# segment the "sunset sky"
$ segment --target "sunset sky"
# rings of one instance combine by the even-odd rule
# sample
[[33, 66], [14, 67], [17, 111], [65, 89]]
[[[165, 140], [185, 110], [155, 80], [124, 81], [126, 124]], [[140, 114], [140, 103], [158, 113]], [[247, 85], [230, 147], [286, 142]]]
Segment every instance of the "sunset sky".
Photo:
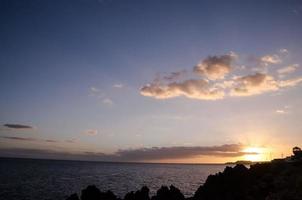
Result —
[[292, 147], [302, 145], [302, 2], [298, 0], [245, 1], [155, 0], [1, 0], [0, 5], [0, 91], [0, 156], [115, 161], [212, 163], [242, 160], [269, 160], [273, 158], [290, 155]]

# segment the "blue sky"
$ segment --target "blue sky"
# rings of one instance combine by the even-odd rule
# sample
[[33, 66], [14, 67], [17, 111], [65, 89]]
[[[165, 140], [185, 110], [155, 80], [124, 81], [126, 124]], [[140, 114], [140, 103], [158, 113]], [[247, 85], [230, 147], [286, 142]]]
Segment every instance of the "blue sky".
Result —
[[[298, 1], [197, 1], [190, 0], [164, 1], [143, 0], [137, 1], [108, 0], [41, 1], [4, 0], [0, 2], [0, 22], [1, 26], [0, 39], [0, 89], [2, 93], [0, 100], [0, 121], [2, 125], [0, 132], [0, 148], [5, 149], [3, 156], [11, 155], [37, 157], [49, 156], [45, 151], [56, 151], [55, 157], [62, 153], [81, 155], [90, 152], [94, 153], [114, 154], [118, 151], [140, 150], [145, 147], [147, 152], [152, 147], [164, 148], [179, 147], [185, 148], [202, 147], [199, 151], [203, 152], [205, 147], [218, 147], [227, 144], [235, 144], [240, 146], [236, 151], [241, 152], [244, 146], [257, 146], [269, 149], [261, 159], [266, 159], [269, 153], [278, 158], [281, 153], [289, 154], [289, 148], [302, 142], [300, 120], [302, 113], [300, 79], [302, 75], [301, 68], [302, 36], [302, 4]], [[182, 84], [187, 80], [204, 80], [214, 84], [225, 80], [241, 84], [239, 77], [249, 77], [257, 73], [263, 74], [266, 81], [273, 76], [273, 81], [261, 83], [263, 87], [248, 88], [254, 92], [247, 95], [229, 95], [234, 88], [223, 88], [224, 97], [214, 100], [207, 100], [188, 96]], [[231, 56], [231, 63], [214, 63], [231, 70], [214, 80], [204, 71], [200, 74], [193, 73], [194, 66], [203, 67], [207, 61], [212, 62], [209, 56], [215, 56], [219, 59], [222, 55]], [[241, 155], [227, 157], [219, 155], [198, 153], [193, 155], [181, 155], [172, 161], [189, 162], [219, 162], [238, 159]], [[182, 72], [180, 79], [171, 81], [178, 83], [177, 89], [170, 90], [169, 84], [161, 79], [175, 72]], [[142, 92], [141, 88], [149, 84], [155, 89], [163, 89], [170, 94], [164, 97], [150, 91]], [[38, 150], [44, 151], [38, 156], [31, 152], [21, 154], [22, 150]], [[283, 86], [285, 81], [297, 80], [294, 86]], [[12, 124], [28, 125], [33, 128], [15, 128]], [[163, 82], [157, 83], [154, 79], [159, 77]], [[168, 154], [164, 161], [171, 161]], [[247, 85], [239, 85], [247, 89]]]

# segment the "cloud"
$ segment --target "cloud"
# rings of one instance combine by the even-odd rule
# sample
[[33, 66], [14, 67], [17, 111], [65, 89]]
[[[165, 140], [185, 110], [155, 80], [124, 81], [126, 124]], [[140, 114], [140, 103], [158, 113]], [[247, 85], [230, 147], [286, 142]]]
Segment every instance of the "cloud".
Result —
[[125, 86], [122, 84], [116, 83], [118, 84], [115, 84], [111, 87], [118, 88], [123, 88]]
[[10, 129], [34, 129], [34, 127], [28, 125], [20, 124], [4, 124], [3, 126]]
[[181, 82], [173, 82], [167, 85], [150, 84], [145, 86], [141, 88], [140, 93], [145, 96], [148, 96], [153, 97], [159, 99], [165, 99], [179, 96], [183, 96], [194, 99], [207, 100], [213, 100], [220, 99], [224, 97], [224, 92], [219, 90], [216, 88], [210, 86], [208, 82], [208, 81], [201, 79], [196, 79], [198, 80], [190, 79], [192, 80], [188, 80]]
[[231, 72], [232, 68], [231, 64], [235, 57], [233, 54], [229, 54], [231, 55], [214, 56], [210, 56], [205, 59], [200, 63], [193, 68], [195, 69], [193, 69], [196, 74], [204, 76], [211, 80], [222, 79], [229, 73]]
[[279, 82], [279, 86], [282, 87], [293, 87], [301, 83], [302, 81], [302, 77], [297, 77], [299, 78], [290, 79], [282, 81]]
[[100, 99], [104, 98], [105, 95], [102, 93], [101, 89], [100, 89], [96, 87], [93, 86], [89, 88], [89, 96], [92, 96], [97, 98]]
[[199, 146], [187, 147], [183, 146], [169, 147], [164, 147], [142, 148], [137, 149], [121, 150], [117, 151], [115, 155], [118, 157], [126, 160], [137, 161], [159, 160], [170, 159], [194, 158], [196, 157], [203, 156], [236, 157], [241, 156], [246, 154], [242, 150], [244, 145], [238, 144], [226, 144], [219, 146]]
[[260, 61], [266, 66], [270, 64], [278, 64], [282, 62], [281, 58], [277, 55], [275, 54], [273, 55], [266, 55], [260, 58]]
[[173, 82], [178, 80], [182, 78], [182, 76], [184, 76], [187, 72], [186, 70], [182, 70], [180, 71], [172, 72], [169, 74], [163, 77], [163, 79], [164, 81]]
[[[90, 96], [91, 96], [95, 97], [101, 101], [101, 103], [105, 104], [106, 105], [112, 105], [114, 104], [113, 100], [106, 95], [101, 92], [101, 90], [95, 87], [91, 87], [90, 90]], [[114, 85], [113, 86], [113, 87], [117, 88], [121, 88], [124, 86], [121, 84], [116, 84]]]
[[40, 142], [55, 143], [59, 142], [60, 141], [49, 139], [41, 139], [29, 137], [23, 137], [7, 136], [0, 136], [0, 138], [6, 139], [9, 140], [26, 141], [33, 142]]
[[39, 141], [37, 139], [28, 137], [21, 137], [7, 136], [1, 136], [1, 138], [11, 140], [27, 141]]
[[104, 98], [102, 101], [103, 104], [112, 105], [113, 105], [113, 101], [109, 98]]
[[93, 136], [98, 134], [98, 130], [94, 129], [87, 129], [89, 130], [85, 130], [85, 131], [81, 133], [83, 134]]
[[288, 113], [284, 110], [279, 109], [279, 110], [274, 111], [278, 114], [284, 114]]
[[283, 48], [278, 51], [283, 54], [288, 54], [289, 52], [287, 49]]
[[96, 93], [100, 92], [100, 89], [97, 88], [93, 86], [91, 88], [90, 86], [90, 91]]
[[81, 159], [85, 160], [83, 156], [66, 152], [62, 152], [50, 149], [40, 149], [22, 148], [0, 148], [0, 156], [9, 157], [13, 157], [30, 158], [34, 158], [53, 159], [67, 159], [76, 160]]
[[244, 76], [239, 78], [235, 79], [235, 84], [236, 86], [232, 89], [231, 94], [231, 96], [249, 96], [257, 94], [259, 94], [270, 91], [274, 91], [278, 90], [278, 85], [277, 83], [272, 76], [267, 75], [262, 73], [256, 73], [256, 74]]
[[233, 87], [235, 83], [235, 81], [233, 80], [226, 80], [222, 82], [218, 82], [214, 84], [214, 87], [217, 88], [228, 89]]
[[79, 140], [74, 138], [72, 139], [66, 139], [65, 142], [70, 143], [74, 143], [78, 141]]
[[291, 79], [279, 81], [275, 80], [272, 76], [262, 73], [256, 73], [256, 74], [240, 77], [235, 80], [236, 83], [233, 85], [237, 85], [231, 90], [231, 96], [248, 96], [260, 94], [267, 92], [276, 91], [280, 89], [281, 88], [293, 87], [301, 83], [302, 81], [302, 77]]
[[292, 64], [294, 65], [290, 65], [288, 66], [277, 70], [278, 74], [282, 75], [287, 74], [289, 74], [295, 72], [299, 66], [298, 64]]
[[243, 152], [244, 145], [240, 144], [223, 144], [225, 145], [211, 146], [190, 146], [192, 147], [185, 146], [163, 147], [142, 148], [134, 149], [119, 150], [111, 154], [107, 154], [100, 152], [91, 152], [87, 151], [79, 153], [59, 152], [54, 150], [44, 149], [33, 149], [11, 148], [6, 149], [2, 148], [0, 152], [0, 156], [19, 156], [23, 157], [46, 158], [52, 158], [56, 159], [63, 158], [82, 160], [114, 161], [140, 162], [147, 161], [156, 161], [168, 159], [180, 159], [193, 158], [205, 156], [232, 157], [236, 157], [245, 155], [250, 154], [258, 154], [254, 152]]
[[[238, 55], [232, 52], [229, 54], [218, 56], [209, 56], [191, 70], [192, 74], [188, 74], [188, 70], [173, 72], [163, 77], [157, 75], [153, 82], [147, 84], [140, 88], [140, 95], [151, 97], [158, 99], [165, 99], [183, 96], [191, 99], [206, 100], [216, 100], [234, 96], [246, 96], [259, 95], [264, 93], [277, 91], [283, 88], [292, 87], [296, 86], [302, 82], [302, 76], [285, 80], [281, 79], [285, 74], [294, 73], [299, 65], [297, 64], [289, 65], [286, 67], [269, 69], [263, 66], [280, 63], [282, 59], [277, 55], [266, 55], [262, 57], [252, 58], [259, 65], [255, 68], [247, 67], [234, 67], [231, 65], [233, 61], [239, 59]], [[199, 75], [204, 76], [204, 78], [194, 77], [196, 73]], [[250, 73], [252, 69], [257, 69], [257, 72]], [[237, 76], [235, 73], [241, 74]]]
[[43, 140], [43, 141], [51, 143], [57, 143], [58, 141], [57, 140], [47, 139], [45, 140]]

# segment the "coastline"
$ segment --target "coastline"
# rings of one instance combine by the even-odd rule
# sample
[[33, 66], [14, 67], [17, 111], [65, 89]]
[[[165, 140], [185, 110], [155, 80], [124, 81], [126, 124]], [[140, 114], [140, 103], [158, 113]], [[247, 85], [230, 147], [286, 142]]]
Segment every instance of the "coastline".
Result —
[[133, 191], [128, 193], [122, 198], [118, 198], [115, 194], [110, 191], [100, 191], [96, 186], [91, 185], [84, 189], [82, 191], [80, 195], [75, 193], [66, 198], [66, 200], [138, 200], [218, 200], [298, 200], [302, 200], [302, 161], [288, 162], [284, 160], [275, 160], [275, 161], [253, 164], [248, 168], [242, 164], [238, 164], [233, 167], [226, 166], [223, 172], [220, 172], [213, 175], [209, 175], [204, 184], [200, 186], [192, 197], [185, 198], [179, 189], [173, 186], [162, 186], [154, 196], [150, 197], [148, 187], [146, 186], [135, 192]]

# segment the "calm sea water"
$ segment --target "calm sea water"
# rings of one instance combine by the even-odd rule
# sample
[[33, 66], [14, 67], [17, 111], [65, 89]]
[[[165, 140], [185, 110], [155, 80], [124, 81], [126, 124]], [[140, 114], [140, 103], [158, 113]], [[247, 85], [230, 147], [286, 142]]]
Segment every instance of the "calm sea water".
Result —
[[91, 184], [94, 184], [102, 190], [111, 190], [120, 197], [124, 197], [127, 192], [140, 189], [144, 185], [149, 186], [152, 195], [163, 185], [173, 185], [177, 187], [187, 196], [191, 196], [206, 179], [208, 175], [222, 171], [226, 165], [198, 165], [176, 164], [151, 164], [129, 163], [115, 163], [93, 162], [71, 161], [38, 160], [34, 159], [16, 159], [0, 158], [0, 200], [39, 200], [43, 199], [60, 200], [64, 199], [69, 195], [76, 192], [79, 194], [82, 189]]

